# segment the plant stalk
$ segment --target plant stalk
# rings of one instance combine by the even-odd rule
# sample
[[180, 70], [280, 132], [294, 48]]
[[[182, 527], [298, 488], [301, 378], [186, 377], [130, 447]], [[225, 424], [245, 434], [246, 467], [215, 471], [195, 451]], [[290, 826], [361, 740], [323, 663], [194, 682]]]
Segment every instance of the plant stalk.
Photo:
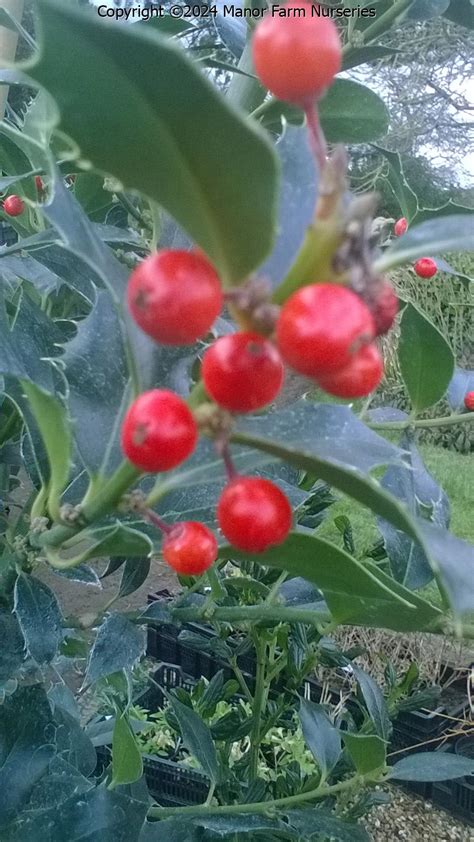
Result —
[[256, 658], [256, 675], [254, 696], [252, 710], [253, 722], [250, 737], [250, 750], [249, 773], [250, 782], [254, 780], [258, 777], [258, 764], [260, 745], [260, 741], [261, 719], [264, 707], [265, 699], [266, 654], [266, 643], [261, 640], [256, 633], [255, 639]]

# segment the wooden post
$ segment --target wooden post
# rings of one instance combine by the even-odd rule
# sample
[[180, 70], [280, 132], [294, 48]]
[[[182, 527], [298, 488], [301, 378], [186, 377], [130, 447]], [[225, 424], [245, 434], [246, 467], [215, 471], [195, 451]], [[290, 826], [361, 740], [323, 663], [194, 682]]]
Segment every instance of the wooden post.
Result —
[[[0, 25], [0, 67], [3, 68], [10, 66], [13, 62], [15, 57], [18, 40], [18, 34], [5, 27]], [[8, 11], [20, 23], [23, 15], [24, 0], [0, 0], [0, 7]], [[0, 85], [0, 121], [4, 116], [9, 88], [7, 85]]]

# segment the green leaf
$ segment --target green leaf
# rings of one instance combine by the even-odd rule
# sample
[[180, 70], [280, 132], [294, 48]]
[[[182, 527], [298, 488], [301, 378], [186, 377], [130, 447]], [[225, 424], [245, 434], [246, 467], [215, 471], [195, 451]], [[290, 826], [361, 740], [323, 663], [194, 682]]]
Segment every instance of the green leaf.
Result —
[[420, 752], [404, 758], [393, 765], [390, 770], [390, 777], [395, 780], [414, 781], [442, 781], [455, 779], [474, 774], [474, 759], [444, 752], [437, 751], [435, 752]]
[[472, 251], [472, 230], [473, 222], [471, 214], [454, 214], [446, 216], [433, 218], [409, 229], [406, 234], [396, 240], [375, 263], [375, 270], [383, 272], [425, 256], [432, 256], [452, 251]]
[[14, 601], [14, 610], [23, 634], [27, 650], [31, 657], [40, 665], [51, 662], [54, 658], [62, 638], [62, 615], [54, 593], [46, 585], [30, 575], [20, 574], [15, 584]]
[[129, 723], [124, 712], [121, 716], [117, 716], [114, 728], [112, 742], [112, 786], [116, 786], [122, 784], [132, 783], [140, 779], [143, 773], [143, 764], [142, 757], [137, 744], [135, 736], [130, 727]]
[[102, 786], [93, 788], [86, 792], [76, 793], [60, 805], [47, 810], [25, 811], [11, 827], [2, 842], [65, 842], [96, 842], [114, 840], [118, 842], [137, 842], [138, 833], [144, 821], [148, 808], [148, 804], [121, 792], [107, 789]]
[[25, 658], [25, 642], [17, 619], [8, 608], [0, 607], [0, 639], [2, 642], [1, 646], [0, 665], [0, 686], [14, 676], [17, 671], [21, 666]]
[[219, 557], [229, 559], [245, 559], [284, 570], [295, 576], [300, 576], [315, 584], [323, 593], [334, 620], [343, 623], [388, 628], [400, 631], [428, 628], [444, 616], [440, 611], [403, 587], [369, 563], [363, 563], [326, 541], [308, 533], [292, 533], [283, 544], [260, 554], [249, 555], [229, 546], [220, 548]]
[[167, 695], [179, 724], [184, 743], [193, 756], [197, 759], [203, 770], [215, 784], [219, 782], [219, 768], [217, 755], [210, 731], [208, 727], [196, 712], [182, 703], [174, 695]]
[[349, 733], [344, 731], [342, 735], [343, 740], [354, 764], [357, 772], [363, 775], [368, 775], [384, 767], [386, 758], [386, 744], [380, 737], [373, 735], [365, 735]]
[[97, 633], [96, 639], [90, 653], [85, 680], [87, 684], [91, 684], [101, 678], [123, 670], [129, 672], [144, 653], [146, 641], [144, 631], [122, 615], [116, 614], [108, 617], [100, 627]]
[[[114, 26], [100, 22], [96, 16], [50, 0], [43, 0], [40, 7], [41, 53], [28, 72], [56, 98], [61, 114], [61, 128], [79, 144], [82, 156], [91, 161], [97, 169], [115, 176], [127, 188], [139, 190], [165, 208], [210, 256], [227, 284], [242, 280], [263, 261], [273, 242], [277, 171], [272, 147], [258, 127], [241, 119], [177, 46], [146, 27]], [[147, 149], [147, 154], [131, 154], [131, 149]], [[249, 183], [252, 187], [252, 202], [248, 201]]]
[[398, 354], [401, 372], [414, 410], [419, 412], [433, 405], [444, 396], [454, 373], [454, 356], [446, 340], [438, 329], [412, 304], [408, 304], [404, 309], [401, 321]]
[[319, 765], [323, 779], [326, 779], [336, 764], [341, 754], [341, 741], [339, 733], [330, 720], [323, 706], [301, 698], [300, 702], [299, 717], [305, 742]]
[[319, 113], [322, 128], [328, 141], [332, 143], [357, 143], [370, 142], [385, 134], [389, 124], [389, 113], [382, 99], [367, 87], [351, 80], [336, 78], [319, 104]]
[[376, 62], [385, 57], [396, 55], [401, 51], [392, 47], [386, 47], [378, 45], [369, 45], [360, 47], [351, 47], [343, 60], [343, 70], [347, 70], [353, 67], [363, 64]]
[[372, 678], [359, 667], [353, 665], [353, 673], [357, 682], [370, 718], [374, 728], [376, 735], [386, 742], [390, 739], [392, 728], [383, 694], [380, 688]]
[[0, 814], [2, 824], [9, 820], [25, 802], [32, 788], [45, 773], [55, 752], [54, 739], [54, 724], [50, 706], [43, 688], [39, 685], [18, 688], [15, 694], [6, 698], [1, 707], [0, 726]]
[[451, 0], [450, 6], [444, 15], [456, 23], [469, 29], [474, 29], [474, 5], [471, 0]]
[[50, 563], [58, 567], [72, 566], [72, 560], [74, 557], [74, 566], [83, 565], [87, 560], [103, 556], [112, 556], [123, 555], [132, 557], [149, 556], [153, 546], [152, 542], [146, 534], [118, 521], [110, 525], [83, 530], [77, 537], [73, 537], [67, 544], [58, 550], [47, 548], [45, 552]]
[[149, 557], [145, 556], [131, 559], [127, 559], [122, 575], [118, 596], [122, 598], [134, 592], [144, 583], [147, 578], [150, 568], [151, 561]]
[[408, 183], [404, 173], [402, 161], [400, 154], [390, 151], [379, 146], [374, 146], [374, 149], [384, 157], [388, 165], [387, 182], [400, 206], [402, 214], [406, 217], [409, 222], [415, 217], [418, 211], [418, 198]]
[[48, 506], [51, 516], [55, 520], [60, 520], [60, 509], [61, 495], [68, 481], [71, 458], [71, 429], [68, 416], [65, 408], [59, 400], [31, 383], [24, 380], [22, 386], [41, 434], [48, 457], [50, 472], [48, 487]]

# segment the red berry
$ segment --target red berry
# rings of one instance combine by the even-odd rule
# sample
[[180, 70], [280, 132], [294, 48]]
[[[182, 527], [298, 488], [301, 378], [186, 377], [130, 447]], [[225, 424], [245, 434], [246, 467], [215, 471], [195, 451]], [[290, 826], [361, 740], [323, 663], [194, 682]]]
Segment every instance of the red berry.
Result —
[[18, 216], [22, 214], [25, 208], [24, 203], [20, 197], [16, 195], [11, 195], [4, 200], [3, 205], [4, 212], [8, 215], [12, 217]]
[[203, 254], [181, 250], [162, 250], [145, 259], [131, 274], [128, 286], [128, 306], [134, 320], [144, 331], [156, 341], [168, 345], [190, 345], [208, 332], [222, 307], [223, 297], [219, 278], [211, 264]]
[[35, 175], [35, 185], [38, 192], [42, 192], [44, 188], [44, 185], [41, 176], [37, 175], [36, 177]]
[[[313, 7], [310, 3], [302, 2], [296, 8], [304, 10], [304, 16], [286, 17], [273, 16], [268, 12], [255, 29], [252, 45], [254, 67], [261, 82], [278, 98], [304, 106], [310, 99], [320, 96], [332, 82], [335, 75], [341, 68], [341, 42], [336, 25], [330, 18], [313, 16]], [[290, 3], [286, 8], [289, 12], [294, 11]]]
[[469, 391], [471, 392], [466, 393], [464, 400], [464, 404], [467, 410], [472, 412], [473, 410], [474, 412], [474, 391]]
[[421, 258], [415, 262], [414, 266], [414, 270], [416, 274], [420, 277], [425, 278], [431, 278], [436, 274], [437, 270], [437, 264], [433, 259], [425, 257], [426, 258]]
[[317, 379], [348, 364], [352, 357], [361, 346], [371, 341], [375, 335], [374, 319], [367, 306], [360, 297], [346, 287], [334, 284], [314, 284], [300, 289], [287, 300], [281, 311], [276, 327], [278, 344], [284, 360], [298, 372]]
[[171, 531], [165, 536], [162, 547], [163, 558], [177, 573], [185, 575], [200, 575], [212, 565], [217, 558], [218, 548], [216, 539], [212, 532], [202, 523], [191, 521], [179, 523], [172, 527]]
[[383, 374], [383, 361], [377, 346], [373, 344], [362, 347], [347, 366], [318, 380], [318, 382], [322, 389], [332, 395], [346, 399], [363, 397], [369, 394], [378, 386]]
[[233, 412], [249, 412], [262, 408], [275, 398], [282, 385], [284, 373], [283, 365], [278, 351], [272, 342], [255, 333], [243, 332], [221, 337], [205, 352], [202, 365], [202, 375], [206, 391], [219, 405]]
[[398, 299], [391, 285], [388, 281], [384, 281], [377, 292], [371, 309], [375, 324], [376, 334], [378, 336], [386, 334], [392, 326], [395, 320], [399, 308]]
[[241, 550], [253, 553], [259, 553], [283, 542], [291, 529], [292, 513], [288, 499], [276, 485], [266, 479], [251, 477], [238, 477], [230, 482], [223, 491], [218, 504], [217, 515], [219, 525], [224, 535], [231, 544]]
[[395, 236], [399, 237], [406, 233], [408, 226], [407, 218], [403, 217], [396, 221], [394, 228], [394, 232]]
[[143, 471], [156, 472], [169, 470], [184, 461], [194, 450], [198, 436], [197, 426], [191, 411], [181, 398], [171, 391], [156, 389], [141, 394], [130, 406], [123, 422], [121, 440], [123, 452], [132, 464]]

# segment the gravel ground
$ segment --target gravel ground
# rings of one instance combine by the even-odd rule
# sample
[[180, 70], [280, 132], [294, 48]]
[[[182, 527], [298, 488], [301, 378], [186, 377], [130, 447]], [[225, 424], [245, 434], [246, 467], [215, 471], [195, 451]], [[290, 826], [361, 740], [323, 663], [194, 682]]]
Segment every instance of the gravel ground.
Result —
[[474, 827], [470, 827], [444, 810], [438, 808], [430, 802], [394, 787], [388, 788], [392, 800], [390, 804], [373, 809], [365, 821], [366, 826], [373, 842], [390, 842], [398, 840], [406, 840], [406, 842], [459, 842], [474, 842]]

